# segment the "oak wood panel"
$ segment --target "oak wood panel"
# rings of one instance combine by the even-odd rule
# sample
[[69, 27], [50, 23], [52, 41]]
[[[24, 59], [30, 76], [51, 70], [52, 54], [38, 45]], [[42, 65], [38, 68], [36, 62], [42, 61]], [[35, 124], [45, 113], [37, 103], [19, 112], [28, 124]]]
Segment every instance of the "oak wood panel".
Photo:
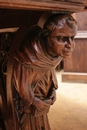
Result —
[[75, 44], [76, 42], [74, 50], [70, 58], [66, 59], [64, 59], [64, 72], [74, 72], [87, 73], [87, 39], [77, 39], [76, 41], [75, 39]]

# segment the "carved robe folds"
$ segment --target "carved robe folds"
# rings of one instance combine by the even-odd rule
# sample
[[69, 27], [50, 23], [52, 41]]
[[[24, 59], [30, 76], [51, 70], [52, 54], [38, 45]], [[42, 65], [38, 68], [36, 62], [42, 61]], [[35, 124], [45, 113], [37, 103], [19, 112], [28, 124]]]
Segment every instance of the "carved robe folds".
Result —
[[[22, 49], [19, 50], [15, 52], [14, 57], [14, 61], [13, 76], [12, 80], [13, 92], [13, 97], [15, 113], [17, 117], [16, 123], [16, 127], [19, 129], [24, 130], [50, 130], [49, 121], [48, 123], [47, 113], [49, 110], [49, 108], [52, 101], [52, 99], [49, 99], [50, 94], [58, 88], [55, 73], [55, 69], [54, 69], [57, 64], [60, 63], [60, 62], [62, 58], [52, 59], [48, 58], [46, 54], [42, 48], [41, 44], [43, 44], [39, 41], [36, 40], [36, 39], [32, 42], [26, 41]], [[32, 104], [34, 99], [35, 96], [45, 102], [47, 102], [48, 100], [48, 106], [47, 110], [43, 111], [44, 112], [39, 112], [40, 115], [37, 114], [36, 116], [32, 116], [34, 115], [34, 109], [37, 110]], [[49, 105], [49, 101], [51, 103]]]

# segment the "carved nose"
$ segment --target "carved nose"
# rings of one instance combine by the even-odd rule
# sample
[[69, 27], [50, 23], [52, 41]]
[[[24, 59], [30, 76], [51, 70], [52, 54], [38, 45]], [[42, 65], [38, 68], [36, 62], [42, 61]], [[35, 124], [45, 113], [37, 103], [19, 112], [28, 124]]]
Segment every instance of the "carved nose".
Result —
[[69, 38], [66, 45], [64, 46], [70, 49], [73, 49], [75, 45], [74, 39], [73, 41], [71, 38]]
[[70, 37], [68, 43], [71, 47], [72, 44], [72, 41]]
[[68, 43], [68, 47], [71, 47], [69, 48], [74, 47], [74, 42], [70, 37]]

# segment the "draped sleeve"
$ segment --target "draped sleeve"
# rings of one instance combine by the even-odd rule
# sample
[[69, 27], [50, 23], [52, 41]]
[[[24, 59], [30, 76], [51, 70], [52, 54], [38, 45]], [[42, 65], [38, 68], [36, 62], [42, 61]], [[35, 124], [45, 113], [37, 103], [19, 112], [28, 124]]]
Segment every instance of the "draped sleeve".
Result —
[[52, 69], [51, 70], [52, 76], [53, 86], [54, 84], [53, 89], [54, 87], [56, 91], [58, 88], [58, 82], [56, 77], [55, 68], [54, 68]]
[[26, 67], [17, 61], [15, 59], [13, 69], [13, 82], [16, 90], [20, 96], [26, 106], [30, 106], [32, 103], [34, 98], [34, 94], [31, 87], [32, 77], [33, 79], [32, 74], [32, 69], [30, 69]]

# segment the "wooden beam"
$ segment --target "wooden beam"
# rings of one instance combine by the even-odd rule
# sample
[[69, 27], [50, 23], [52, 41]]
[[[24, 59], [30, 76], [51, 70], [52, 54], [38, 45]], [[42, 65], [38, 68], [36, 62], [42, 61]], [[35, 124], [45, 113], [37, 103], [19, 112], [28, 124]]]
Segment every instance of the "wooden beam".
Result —
[[50, 10], [63, 11], [78, 12], [82, 11], [83, 9], [84, 11], [84, 7], [82, 3], [80, 2], [77, 1], [79, 0], [71, 0], [71, 2], [67, 2], [52, 0], [47, 0], [41, 1], [43, 0], [0, 0], [0, 8], [6, 8], [13, 9], [17, 9], [32, 10]]

